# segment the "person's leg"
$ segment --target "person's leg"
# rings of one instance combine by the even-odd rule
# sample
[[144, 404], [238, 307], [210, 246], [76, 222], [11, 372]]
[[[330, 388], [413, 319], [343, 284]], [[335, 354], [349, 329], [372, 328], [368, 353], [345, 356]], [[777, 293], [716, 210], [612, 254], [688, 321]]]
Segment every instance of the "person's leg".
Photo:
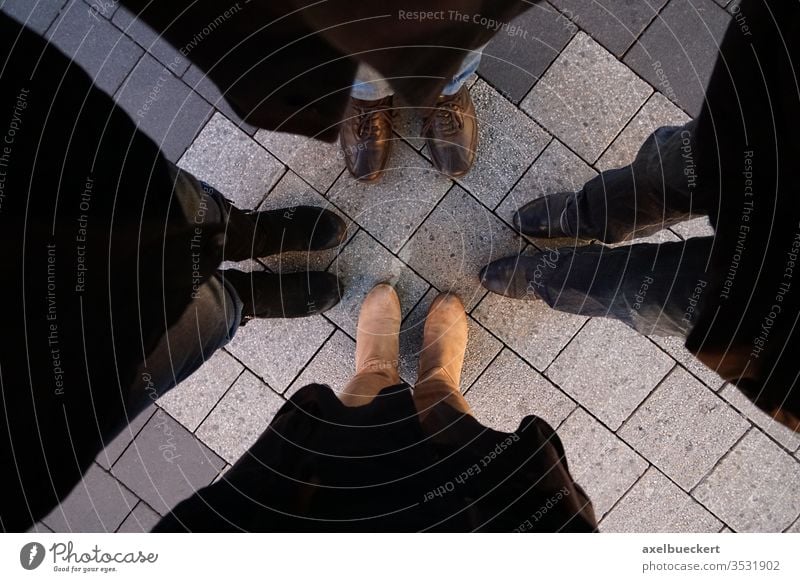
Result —
[[444, 403], [465, 414], [471, 414], [470, 408], [460, 391], [460, 381], [467, 341], [468, 329], [465, 310], [462, 302], [457, 296], [450, 294], [440, 294], [431, 305], [425, 323], [423, 335], [423, 344], [419, 362], [418, 378], [414, 388], [413, 398], [422, 422], [434, 411], [437, 404]]
[[359, 316], [356, 343], [356, 373], [349, 383], [339, 394], [340, 399], [346, 406], [361, 406], [369, 403], [385, 388], [401, 383], [398, 370], [399, 360], [399, 333], [402, 316], [399, 299], [394, 288], [387, 284], [380, 284], [373, 288], [363, 302]]
[[657, 244], [639, 244], [614, 248], [598, 245], [555, 249], [530, 255], [502, 259], [487, 266], [481, 273], [483, 284], [491, 291], [518, 299], [542, 299], [554, 309], [584, 316], [612, 317], [619, 320], [645, 335], [687, 336], [698, 314], [709, 279], [707, 269], [714, 237], [702, 237], [680, 242]]
[[562, 192], [539, 198], [523, 206], [514, 217], [514, 225], [521, 233], [536, 237], [566, 237], [599, 240], [608, 243], [619, 242], [649, 235], [678, 222], [708, 213], [708, 203], [697, 182], [694, 140], [695, 121], [681, 127], [662, 127], [651, 134], [641, 147], [634, 162], [629, 166], [604, 172], [591, 180], [577, 193]]
[[476, 73], [481, 61], [482, 55], [486, 45], [466, 53], [464, 59], [458, 72], [443, 89], [441, 93], [445, 96], [450, 96], [455, 95], [469, 78], [472, 75]]

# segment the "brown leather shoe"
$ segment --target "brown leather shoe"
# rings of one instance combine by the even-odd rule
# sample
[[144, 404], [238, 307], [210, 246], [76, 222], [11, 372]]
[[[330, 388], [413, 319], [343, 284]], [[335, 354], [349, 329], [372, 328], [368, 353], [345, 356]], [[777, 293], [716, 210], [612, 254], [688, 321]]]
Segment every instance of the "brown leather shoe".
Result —
[[468, 328], [464, 305], [457, 295], [449, 294], [440, 294], [432, 303], [425, 321], [422, 350], [420, 356], [417, 386], [428, 380], [435, 379], [442, 380], [450, 384], [458, 393], [468, 336]]
[[434, 166], [442, 172], [452, 177], [458, 177], [467, 173], [473, 165], [478, 144], [478, 130], [475, 109], [467, 87], [463, 85], [458, 92], [451, 96], [440, 96], [435, 108], [425, 118], [422, 134], [426, 139]]
[[393, 95], [376, 101], [366, 101], [354, 98], [350, 99], [340, 131], [340, 141], [348, 170], [356, 178], [363, 181], [375, 181], [381, 176], [389, 157], [392, 140], [392, 113]]
[[402, 319], [400, 302], [397, 293], [391, 285], [383, 283], [374, 287], [366, 297], [361, 307], [359, 316], [356, 343], [356, 374], [371, 371], [382, 371], [399, 383], [399, 376], [397, 371], [399, 360], [399, 333]]

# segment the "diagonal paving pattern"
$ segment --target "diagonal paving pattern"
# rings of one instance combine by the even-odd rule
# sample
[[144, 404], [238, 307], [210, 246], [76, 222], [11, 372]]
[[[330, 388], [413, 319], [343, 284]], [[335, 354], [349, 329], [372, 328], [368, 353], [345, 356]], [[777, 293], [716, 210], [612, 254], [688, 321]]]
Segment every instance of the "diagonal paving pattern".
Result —
[[[145, 411], [109, 445], [66, 501], [34, 528], [40, 531], [146, 531], [178, 501], [218, 478], [257, 437], [286, 398], [308, 382], [324, 382], [339, 390], [352, 372], [356, 318], [362, 298], [377, 281], [396, 283], [404, 308], [401, 377], [413, 382], [425, 310], [439, 290], [460, 292], [468, 307], [471, 338], [462, 389], [481, 421], [497, 429], [512, 430], [526, 414], [539, 414], [559, 430], [574, 476], [593, 499], [602, 530], [619, 532], [700, 531], [799, 531], [800, 522], [800, 438], [766, 416], [692, 357], [675, 338], [645, 338], [613, 322], [556, 313], [540, 302], [522, 303], [484, 293], [476, 279], [479, 268], [497, 257], [560, 243], [519, 238], [509, 226], [516, 207], [551, 191], [575, 189], [598, 172], [630, 162], [644, 138], [657, 126], [681, 124], [697, 114], [720, 40], [730, 17], [731, 0], [551, 0], [537, 4], [515, 23], [524, 35], [498, 35], [487, 48], [477, 79], [470, 80], [480, 124], [479, 160], [471, 173], [455, 182], [435, 172], [427, 158], [412, 109], [398, 114], [395, 146], [386, 176], [379, 184], [362, 185], [347, 175], [339, 146], [254, 128], [239, 119], [204, 75], [118, 3], [86, 0], [4, 0], [0, 9], [32, 27], [77, 61], [159, 143], [168, 158], [219, 188], [244, 208], [270, 208], [316, 203], [337, 212], [350, 224], [347, 240], [340, 248], [311, 257], [291, 255], [248, 262], [243, 268], [290, 272], [308, 267], [336, 272], [347, 285], [342, 303], [325, 315], [304, 320], [252, 322], [190, 378]], [[699, 218], [660, 234], [659, 241], [709, 234], [708, 220]], [[162, 96], [143, 117], [136, 113], [161, 77]]]

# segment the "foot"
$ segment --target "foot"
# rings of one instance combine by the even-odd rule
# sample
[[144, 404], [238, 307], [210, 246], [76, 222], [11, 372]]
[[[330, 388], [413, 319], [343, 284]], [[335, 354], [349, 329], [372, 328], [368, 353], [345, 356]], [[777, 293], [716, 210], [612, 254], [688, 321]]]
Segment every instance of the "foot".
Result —
[[455, 294], [439, 294], [431, 305], [425, 322], [422, 349], [420, 356], [417, 385], [434, 377], [444, 380], [452, 385], [457, 392], [459, 388], [467, 342], [468, 328], [464, 305]]
[[323, 313], [338, 303], [341, 296], [341, 288], [338, 278], [330, 273], [313, 271], [287, 274], [274, 274], [263, 272], [247, 273], [235, 270], [224, 270], [220, 272], [223, 278], [234, 287], [243, 304], [242, 317], [242, 324], [254, 318], [297, 318]]
[[546, 279], [557, 265], [557, 250], [548, 254], [534, 253], [529, 256], [513, 256], [495, 261], [484, 267], [480, 273], [481, 284], [491, 292], [515, 299], [535, 300], [541, 297], [537, 292], [545, 287]]
[[516, 230], [524, 235], [537, 238], [546, 238], [569, 237], [573, 236], [568, 232], [565, 213], [568, 201], [576, 195], [570, 192], [563, 192], [538, 198], [520, 208], [513, 217], [513, 224]]
[[393, 96], [375, 101], [366, 101], [353, 98], [350, 99], [340, 131], [340, 142], [348, 170], [357, 179], [368, 182], [377, 180], [382, 174], [390, 154], [392, 139], [392, 112]]
[[467, 87], [463, 85], [458, 92], [450, 96], [441, 96], [437, 102], [436, 106], [426, 118], [423, 125], [423, 135], [426, 139], [434, 166], [443, 173], [452, 177], [458, 177], [467, 173], [474, 163], [478, 142], [478, 131], [475, 109]]
[[346, 233], [346, 223], [332, 211], [317, 207], [301, 206], [258, 212], [249, 212], [241, 210], [230, 205], [228, 209], [229, 218], [227, 227], [224, 256], [226, 260], [238, 261], [259, 257], [264, 257], [291, 251], [318, 251], [336, 247], [344, 240]]
[[391, 285], [383, 283], [374, 287], [366, 297], [361, 307], [358, 322], [356, 342], [356, 374], [367, 372], [382, 372], [386, 374], [389, 385], [399, 383], [398, 365], [399, 361], [399, 334], [401, 322], [401, 311], [400, 302], [396, 292]]

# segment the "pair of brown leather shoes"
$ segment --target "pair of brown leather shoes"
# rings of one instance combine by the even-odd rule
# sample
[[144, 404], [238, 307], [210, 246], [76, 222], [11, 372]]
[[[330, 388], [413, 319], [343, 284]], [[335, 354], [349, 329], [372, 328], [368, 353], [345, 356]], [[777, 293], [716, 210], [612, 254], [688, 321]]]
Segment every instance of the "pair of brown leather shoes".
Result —
[[[435, 106], [425, 116], [422, 130], [434, 165], [439, 171], [452, 177], [458, 177], [467, 173], [474, 162], [478, 141], [478, 131], [474, 105], [466, 86], [462, 86], [456, 94], [440, 97]], [[375, 181], [381, 176], [388, 160], [392, 145], [393, 96], [376, 101], [367, 101], [351, 98], [340, 132], [340, 141], [348, 170], [356, 178], [363, 181]]]

